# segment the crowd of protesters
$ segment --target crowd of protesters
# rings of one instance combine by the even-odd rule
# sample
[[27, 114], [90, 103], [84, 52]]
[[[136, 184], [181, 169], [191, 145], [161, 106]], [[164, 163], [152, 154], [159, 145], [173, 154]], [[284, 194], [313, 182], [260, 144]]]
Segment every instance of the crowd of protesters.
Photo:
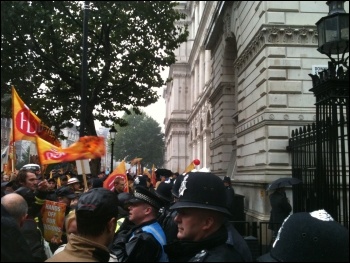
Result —
[[[232, 195], [230, 178], [226, 177], [222, 180], [211, 172], [194, 170], [186, 174], [170, 173], [159, 173], [157, 185], [153, 185], [148, 175], [131, 176], [127, 173], [127, 179], [118, 176], [114, 179], [112, 191], [103, 187], [103, 182], [109, 177], [103, 172], [95, 176], [88, 175], [85, 187], [81, 176], [70, 173], [53, 173], [49, 176], [42, 176], [39, 166], [28, 165], [21, 168], [12, 179], [3, 177], [2, 183], [1, 216], [2, 239], [1, 246], [1, 260], [5, 262], [71, 262], [75, 261], [106, 262], [215, 262], [283, 261], [275, 257], [273, 253], [276, 248], [272, 248], [270, 254], [254, 259], [246, 242], [230, 222], [234, 208], [228, 194]], [[46, 200], [56, 202], [65, 207], [64, 214], [64, 222], [60, 236], [45, 241], [42, 210]], [[328, 261], [348, 261], [348, 232], [335, 222], [331, 223], [341, 241], [336, 249], [344, 249], [333, 260], [329, 259], [327, 250], [322, 252]], [[129, 192], [124, 192], [127, 184]], [[311, 254], [307, 259], [313, 259]], [[314, 253], [311, 248], [309, 253]]]

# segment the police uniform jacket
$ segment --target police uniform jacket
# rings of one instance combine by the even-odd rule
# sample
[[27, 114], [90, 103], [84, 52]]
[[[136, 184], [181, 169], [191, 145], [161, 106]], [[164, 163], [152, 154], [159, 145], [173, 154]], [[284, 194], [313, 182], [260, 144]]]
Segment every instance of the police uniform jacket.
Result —
[[210, 236], [200, 241], [185, 241], [179, 240], [165, 246], [165, 251], [168, 255], [170, 262], [248, 262], [252, 261], [251, 253], [243, 238], [238, 233], [238, 236], [229, 229], [223, 226], [221, 228]]
[[[46, 262], [107, 262], [111, 262], [109, 253], [108, 248], [101, 244], [92, 241], [72, 233], [70, 236], [69, 241], [63, 250], [46, 260]], [[114, 262], [117, 262], [116, 258]]]
[[117, 233], [117, 236], [114, 241], [110, 248], [111, 253], [115, 255], [120, 262], [168, 262], [168, 258], [163, 249], [163, 247], [166, 243], [166, 238], [164, 232], [161, 227], [157, 220], [151, 220], [135, 227], [128, 231], [121, 231]]

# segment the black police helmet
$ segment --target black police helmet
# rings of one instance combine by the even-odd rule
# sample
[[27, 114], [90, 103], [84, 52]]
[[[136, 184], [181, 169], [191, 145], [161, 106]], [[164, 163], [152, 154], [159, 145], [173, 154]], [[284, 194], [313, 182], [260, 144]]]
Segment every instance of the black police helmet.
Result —
[[211, 173], [205, 172], [190, 172], [184, 176], [179, 189], [179, 200], [175, 204], [170, 207], [170, 209], [191, 208], [198, 208], [212, 210], [220, 212], [225, 214], [231, 216], [231, 215], [226, 206], [226, 194], [225, 187], [221, 179], [217, 176]]

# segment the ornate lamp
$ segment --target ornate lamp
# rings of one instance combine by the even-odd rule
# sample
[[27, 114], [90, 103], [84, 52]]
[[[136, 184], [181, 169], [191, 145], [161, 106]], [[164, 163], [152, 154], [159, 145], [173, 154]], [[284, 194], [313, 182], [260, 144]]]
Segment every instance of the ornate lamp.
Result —
[[109, 130], [111, 141], [111, 164], [110, 173], [114, 172], [113, 171], [113, 157], [114, 145], [114, 141], [117, 131], [114, 126], [114, 124], [110, 130]]
[[329, 12], [328, 16], [322, 18], [316, 23], [318, 32], [318, 51], [323, 54], [327, 55], [334, 63], [335, 61], [331, 57], [332, 54], [343, 54], [343, 58], [336, 63], [337, 64], [345, 64], [344, 57], [345, 53], [349, 52], [349, 14], [345, 13], [344, 6], [344, 1], [327, 1], [327, 5], [329, 6]]

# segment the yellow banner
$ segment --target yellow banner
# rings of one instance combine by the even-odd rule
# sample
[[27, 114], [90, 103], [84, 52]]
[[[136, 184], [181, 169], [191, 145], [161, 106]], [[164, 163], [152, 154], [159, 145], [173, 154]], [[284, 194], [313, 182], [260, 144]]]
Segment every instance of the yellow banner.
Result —
[[80, 137], [78, 141], [74, 143], [67, 148], [63, 149], [61, 147], [57, 147], [44, 140], [37, 136], [37, 148], [40, 161], [42, 165], [55, 163], [68, 162], [78, 160], [99, 158], [105, 155], [106, 151], [104, 137], [92, 136], [83, 136], [85, 137]]
[[65, 203], [62, 203], [46, 200], [42, 208], [41, 212], [44, 231], [44, 237], [46, 241], [50, 242], [52, 238], [56, 239], [57, 241], [61, 240], [63, 226], [65, 217], [66, 205]]
[[36, 135], [56, 146], [60, 147], [61, 145], [59, 141], [52, 130], [41, 121], [28, 107], [22, 100], [19, 96], [13, 85], [12, 88], [12, 113], [13, 125], [14, 141], [27, 140], [35, 142], [36, 140]]

